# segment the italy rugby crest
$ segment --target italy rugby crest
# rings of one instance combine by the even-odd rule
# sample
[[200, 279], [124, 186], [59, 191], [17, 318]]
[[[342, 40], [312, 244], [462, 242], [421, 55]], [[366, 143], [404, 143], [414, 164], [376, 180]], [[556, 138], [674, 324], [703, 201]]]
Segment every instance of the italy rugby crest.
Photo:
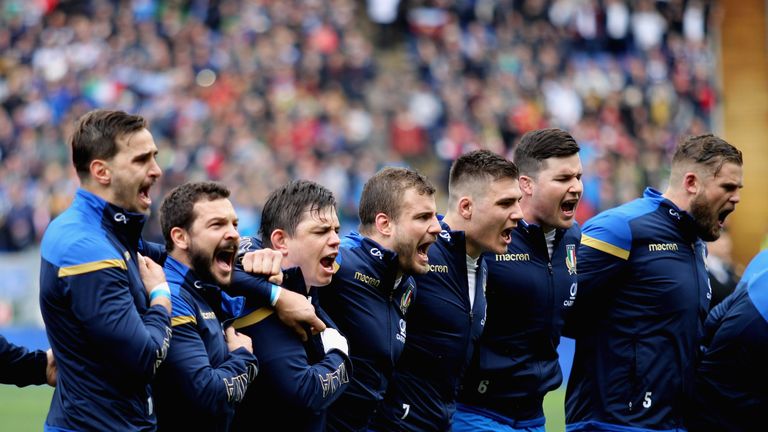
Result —
[[407, 310], [411, 303], [413, 296], [413, 285], [409, 283], [404, 292], [401, 298], [400, 305], [400, 309], [404, 316], [407, 312]]
[[577, 273], [576, 264], [577, 266], [576, 255], [576, 251], [575, 244], [567, 244], [566, 247], [566, 254], [565, 263], [568, 270], [569, 275], [573, 275]]

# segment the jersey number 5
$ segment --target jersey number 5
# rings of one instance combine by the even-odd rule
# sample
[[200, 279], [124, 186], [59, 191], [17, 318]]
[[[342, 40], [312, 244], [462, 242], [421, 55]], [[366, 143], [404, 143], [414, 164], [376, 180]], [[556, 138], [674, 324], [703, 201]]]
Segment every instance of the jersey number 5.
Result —
[[646, 392], [645, 395], [643, 403], [643, 407], [646, 408], [646, 409], [651, 407], [652, 403], [651, 396], [652, 396], [652, 392]]

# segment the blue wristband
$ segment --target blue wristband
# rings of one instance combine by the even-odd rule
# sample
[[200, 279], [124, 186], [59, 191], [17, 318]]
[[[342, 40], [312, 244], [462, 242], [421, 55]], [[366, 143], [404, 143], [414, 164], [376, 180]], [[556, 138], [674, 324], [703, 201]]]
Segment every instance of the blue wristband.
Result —
[[167, 284], [168, 283], [164, 283], [159, 285], [152, 289], [151, 293], [150, 291], [149, 299], [151, 303], [155, 298], [160, 297], [164, 297], [170, 300], [171, 296], [170, 290]]
[[274, 284], [271, 285], [270, 301], [270, 305], [274, 307], [280, 295], [280, 287]]

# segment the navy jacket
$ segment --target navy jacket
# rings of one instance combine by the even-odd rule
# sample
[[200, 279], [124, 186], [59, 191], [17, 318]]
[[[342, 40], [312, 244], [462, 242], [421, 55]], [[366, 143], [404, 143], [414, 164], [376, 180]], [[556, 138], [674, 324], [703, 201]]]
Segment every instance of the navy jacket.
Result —
[[40, 303], [48, 337], [57, 362], [58, 378], [47, 419], [48, 427], [75, 430], [155, 430], [155, 420], [151, 399], [150, 382], [166, 354], [171, 334], [170, 317], [166, 309], [159, 305], [151, 307], [136, 264], [136, 253], [146, 216], [127, 212], [91, 193], [79, 188], [71, 207], [50, 223], [42, 240], [41, 250]]
[[478, 339], [483, 330], [486, 314], [485, 290], [487, 269], [482, 259], [478, 260], [474, 306], [470, 307], [464, 232], [452, 230], [442, 221], [443, 230], [438, 237], [437, 242], [429, 248], [429, 273], [414, 277], [418, 293], [408, 311], [408, 335], [405, 346], [390, 383], [381, 412], [374, 421], [374, 430], [397, 431], [449, 430], [455, 407], [455, 401], [460, 381], [471, 358]]
[[343, 239], [337, 259], [338, 268], [330, 285], [322, 288], [320, 293], [321, 305], [348, 340], [354, 372], [349, 387], [330, 408], [328, 414], [328, 431], [343, 431], [366, 430], [384, 395], [394, 367], [402, 352], [406, 338], [406, 327], [405, 314], [413, 298], [415, 286], [412, 277], [404, 275], [396, 287], [395, 283], [399, 267], [398, 254], [353, 231]]
[[226, 431], [234, 415], [235, 405], [241, 401], [248, 386], [257, 373], [257, 358], [243, 347], [230, 352], [222, 330], [221, 322], [241, 311], [243, 298], [233, 299], [222, 293], [218, 286], [201, 282], [188, 267], [169, 256], [165, 262], [165, 272], [171, 290], [173, 311], [171, 322], [174, 336], [165, 361], [159, 369], [157, 378], [153, 386], [157, 410], [158, 426], [160, 430], [185, 430]]
[[566, 395], [566, 422], [570, 430], [616, 430], [620, 426], [632, 426], [634, 431], [683, 429], [684, 405], [693, 388], [693, 375], [698, 347], [711, 295], [704, 261], [706, 245], [698, 238], [694, 220], [655, 190], [647, 188], [643, 197], [595, 216], [584, 225], [579, 256], [579, 299], [575, 308], [575, 355]]
[[[244, 297], [249, 308], [255, 309], [264, 306], [270, 307], [270, 298], [273, 284], [269, 283], [266, 279], [259, 277], [254, 277], [242, 270], [241, 262], [245, 253], [262, 249], [262, 243], [259, 238], [251, 236], [242, 236], [240, 240], [237, 257], [235, 262], [236, 268], [232, 276], [232, 282], [230, 286], [226, 288], [226, 292], [231, 296]], [[291, 276], [284, 273], [284, 280], [287, 280], [286, 276]]]
[[714, 432], [765, 431], [765, 416], [768, 406], [768, 320], [768, 267], [764, 266], [762, 272], [755, 271], [754, 276], [744, 287], [727, 298], [710, 312], [705, 325], [705, 337], [702, 343], [702, 359], [697, 368], [696, 383], [694, 394], [695, 403], [688, 426], [690, 431]]
[[[352, 369], [351, 361], [347, 355], [335, 349], [325, 354], [319, 334], [312, 337], [304, 344], [294, 330], [283, 324], [271, 308], [263, 305], [266, 300], [263, 296], [264, 290], [256, 285], [269, 284], [262, 278], [247, 274], [238, 265], [233, 283], [236, 292], [252, 292], [246, 299], [249, 311], [232, 323], [236, 329], [252, 338], [255, 353], [259, 361], [260, 372], [247, 391], [244, 399], [237, 409], [231, 431], [251, 431], [263, 424], [266, 418], [280, 419], [279, 429], [289, 431], [325, 431], [326, 409], [335, 401], [348, 385]], [[284, 272], [283, 288], [306, 295], [306, 288], [301, 271], [297, 268]], [[311, 289], [310, 296], [319, 318], [333, 328], [333, 323], [321, 309], [315, 288]], [[247, 251], [261, 248], [260, 242], [250, 238], [241, 239], [240, 255]]]
[[0, 383], [5, 384], [12, 384], [21, 387], [32, 385], [38, 385], [47, 383], [46, 371], [47, 363], [47, 355], [45, 351], [40, 350], [30, 351], [24, 347], [18, 346], [8, 342], [6, 338], [0, 335]]
[[542, 402], [546, 393], [559, 387], [563, 379], [557, 353], [566, 313], [573, 307], [577, 292], [576, 251], [580, 243], [580, 229], [577, 223], [567, 230], [556, 230], [552, 258], [550, 259], [544, 234], [540, 227], [522, 221], [514, 231], [506, 254], [486, 254], [485, 259], [489, 269], [486, 293], [488, 308], [486, 324], [471, 365], [466, 374], [458, 400], [478, 410], [485, 409], [518, 421], [543, 418]]

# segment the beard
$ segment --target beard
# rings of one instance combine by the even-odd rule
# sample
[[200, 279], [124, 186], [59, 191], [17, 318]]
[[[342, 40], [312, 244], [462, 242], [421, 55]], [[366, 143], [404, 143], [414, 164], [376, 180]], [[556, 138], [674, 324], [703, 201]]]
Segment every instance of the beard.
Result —
[[719, 223], [718, 214], [711, 209], [703, 195], [698, 195], [692, 201], [690, 207], [690, 213], [695, 222], [698, 236], [704, 241], [709, 242], [716, 240], [721, 236], [721, 229]]
[[397, 253], [399, 266], [401, 271], [407, 274], [413, 275], [420, 274], [425, 274], [428, 270], [428, 266], [421, 266], [416, 263], [417, 256], [416, 246], [408, 243], [410, 242], [402, 242], [396, 241], [393, 249]]
[[213, 254], [206, 253], [196, 247], [194, 243], [191, 243], [189, 252], [190, 262], [195, 275], [204, 282], [218, 285], [220, 287], [227, 287], [231, 281], [228, 280], [220, 280], [215, 276], [211, 270], [213, 266]]
[[122, 177], [114, 176], [111, 185], [114, 191], [113, 204], [115, 204], [129, 212], [138, 213], [149, 215], [149, 208], [145, 211], [138, 208], [135, 203], [137, 192], [133, 191], [134, 188], [126, 181]]

